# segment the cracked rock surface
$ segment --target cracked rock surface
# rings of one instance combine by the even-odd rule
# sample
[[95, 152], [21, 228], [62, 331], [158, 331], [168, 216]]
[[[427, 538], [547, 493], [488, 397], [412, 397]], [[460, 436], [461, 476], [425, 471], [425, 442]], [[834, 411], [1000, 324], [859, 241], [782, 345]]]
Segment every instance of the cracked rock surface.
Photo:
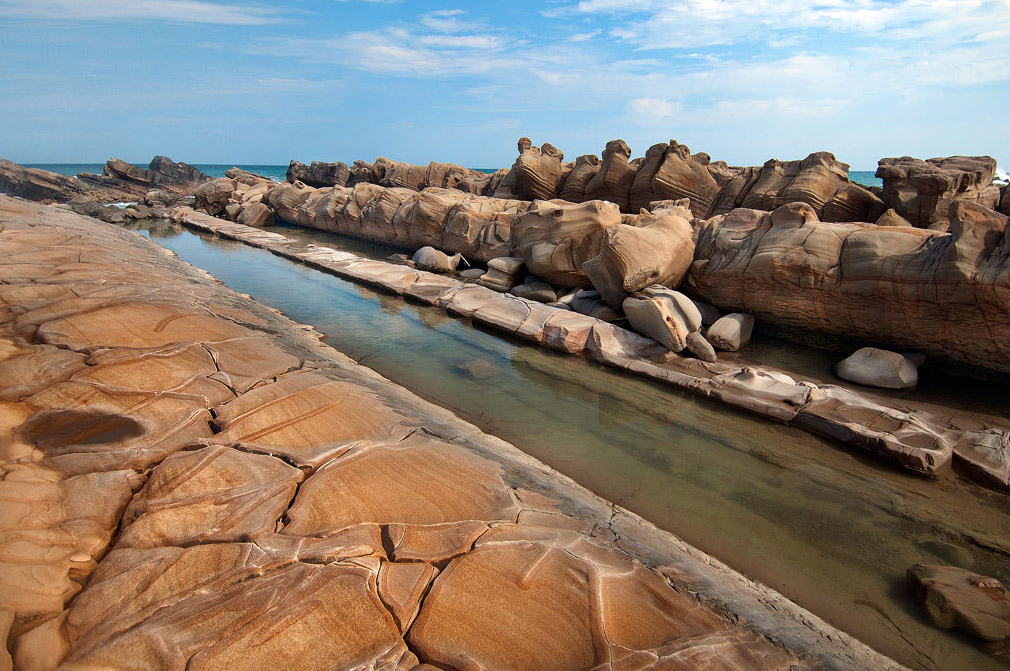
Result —
[[38, 390], [21, 374], [0, 380], [6, 391], [0, 399], [0, 625], [8, 645], [0, 669], [232, 669], [237, 668], [346, 669], [901, 669], [781, 597], [585, 490], [538, 462], [349, 360], [282, 316], [225, 288], [142, 238], [69, 213], [0, 196], [0, 365], [48, 370]]

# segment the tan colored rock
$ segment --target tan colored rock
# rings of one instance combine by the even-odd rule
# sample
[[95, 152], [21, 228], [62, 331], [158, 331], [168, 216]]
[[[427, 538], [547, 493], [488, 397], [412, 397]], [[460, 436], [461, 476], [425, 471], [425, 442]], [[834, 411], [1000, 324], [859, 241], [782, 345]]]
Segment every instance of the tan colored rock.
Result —
[[494, 195], [500, 198], [518, 198], [524, 200], [547, 200], [557, 197], [562, 174], [563, 153], [548, 143], [544, 143], [542, 147], [533, 146], [529, 138], [523, 137], [518, 142], [519, 155], [511, 170], [511, 179], [506, 178]]
[[0, 361], [0, 396], [0, 400], [16, 401], [40, 391], [54, 384], [65, 380], [75, 373], [85, 368], [84, 361], [85, 357], [81, 354], [47, 346], [40, 346], [27, 349], [18, 349], [18, 355]]
[[731, 313], [717, 319], [706, 332], [706, 338], [715, 348], [727, 351], [736, 351], [750, 343], [755, 321], [753, 315], [741, 313]]
[[891, 344], [893, 348], [922, 352], [932, 359], [958, 362], [998, 372], [1010, 372], [1010, 293], [1004, 280], [1010, 273], [1010, 246], [992, 243], [1006, 236], [1006, 216], [960, 201], [951, 208], [951, 233], [941, 233], [912, 228], [819, 222], [812, 209], [797, 203], [768, 214], [742, 210], [706, 221], [699, 231], [690, 279], [699, 297], [720, 307], [746, 312], [774, 323]]
[[911, 227], [912, 225], [905, 218], [900, 215], [891, 207], [874, 222], [879, 226]]
[[836, 374], [843, 379], [863, 385], [893, 389], [910, 389], [916, 387], [918, 380], [917, 365], [911, 358], [898, 353], [871, 347], [866, 347], [860, 349], [836, 365]]
[[692, 155], [688, 147], [671, 139], [670, 143], [661, 143], [650, 148], [631, 189], [631, 201], [629, 211], [634, 212], [650, 207], [652, 201], [688, 199], [690, 211], [696, 216], [703, 218], [708, 216], [719, 190], [719, 185], [707, 168], [711, 159], [705, 154]]
[[222, 177], [211, 180], [200, 185], [195, 192], [195, 207], [213, 216], [220, 215], [228, 204], [235, 187], [235, 181], [226, 177]]
[[274, 212], [266, 205], [260, 202], [254, 202], [243, 207], [236, 220], [240, 224], [260, 228], [273, 225], [274, 221]]
[[558, 197], [562, 200], [578, 203], [589, 199], [586, 195], [587, 186], [600, 169], [600, 159], [594, 154], [586, 154], [577, 158], [570, 172], [564, 177]]
[[632, 328], [669, 348], [672, 352], [680, 352], [686, 347], [688, 334], [701, 329], [701, 315], [691, 300], [681, 293], [659, 285], [653, 285], [627, 297], [623, 303], [623, 309]]
[[620, 211], [616, 205], [599, 201], [592, 201], [580, 204], [571, 204], [558, 201], [544, 201], [535, 203], [513, 223], [513, 231], [517, 244], [517, 250], [522, 257], [529, 271], [553, 285], [569, 287], [591, 285], [582, 269], [582, 264], [599, 254], [602, 249], [605, 229], [621, 223]]
[[378, 573], [377, 587], [380, 598], [391, 612], [401, 632], [407, 632], [420, 608], [422, 598], [426, 593], [428, 587], [439, 571], [430, 564], [413, 562], [409, 563], [384, 562]]
[[1010, 638], [1010, 600], [999, 580], [951, 566], [925, 566], [916, 564], [909, 568], [907, 573], [910, 585], [916, 597], [922, 604], [929, 618], [936, 626], [946, 629], [959, 628], [984, 641], [997, 642]]
[[685, 342], [687, 349], [699, 359], [706, 362], [714, 363], [718, 360], [714, 349], [711, 343], [698, 331], [688, 332]]
[[[288, 514], [289, 522], [283, 530], [284, 534], [308, 536], [323, 535], [361, 523], [420, 525], [437, 525], [469, 520], [512, 521], [517, 513], [502, 481], [496, 464], [472, 455], [460, 448], [434, 440], [413, 439], [402, 443], [363, 443], [353, 447], [342, 456], [329, 462], [303, 484]], [[338, 498], [331, 495], [334, 491], [342, 492]]]
[[655, 283], [675, 289], [686, 274], [693, 260], [694, 246], [687, 210], [675, 211], [665, 210], [660, 214], [644, 213], [638, 217], [638, 226], [620, 224], [607, 227], [604, 233], [601, 253], [582, 264], [582, 268], [594, 287], [613, 308], [620, 309], [626, 296]]
[[350, 169], [344, 162], [330, 162], [312, 161], [310, 167], [300, 162], [291, 160], [286, 175], [287, 182], [301, 181], [309, 186], [318, 187], [345, 186], [350, 178]]
[[312, 372], [296, 372], [281, 376], [277, 382], [257, 388], [222, 406], [215, 408], [215, 422], [221, 430], [214, 438], [215, 443], [226, 445], [242, 444], [246, 449], [282, 455], [301, 466], [315, 467], [347, 451], [359, 440], [401, 438], [410, 431], [403, 424], [404, 418], [378, 398], [354, 385], [333, 381]]
[[304, 476], [300, 471], [271, 456], [243, 453], [231, 448], [216, 446], [171, 455], [155, 468], [144, 488], [131, 503], [123, 518], [123, 529], [118, 542], [119, 547], [185, 546], [201, 542], [246, 541], [274, 531]]
[[999, 202], [999, 189], [992, 184], [997, 165], [995, 159], [986, 156], [974, 157], [958, 156], [921, 160], [907, 157], [880, 159], [876, 176], [883, 181], [882, 200], [899, 215], [916, 227], [925, 228], [948, 221], [950, 208], [955, 201], [975, 203], [989, 209], [997, 209]]
[[622, 139], [608, 142], [603, 153], [601, 162], [597, 171], [586, 184], [583, 200], [599, 200], [608, 201], [615, 204], [623, 211], [627, 211], [631, 189], [635, 178], [637, 166], [628, 163], [631, 156], [631, 149]]

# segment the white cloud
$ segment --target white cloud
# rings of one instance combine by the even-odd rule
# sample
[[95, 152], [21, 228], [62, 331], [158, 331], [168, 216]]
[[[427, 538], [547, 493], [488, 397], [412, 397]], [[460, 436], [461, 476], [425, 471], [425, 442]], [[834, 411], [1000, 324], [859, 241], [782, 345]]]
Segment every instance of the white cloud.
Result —
[[0, 0], [0, 18], [42, 19], [50, 21], [169, 21], [173, 22], [239, 25], [256, 25], [280, 21], [282, 10], [258, 5], [224, 4], [199, 0], [44, 0]]
[[636, 98], [629, 101], [626, 107], [629, 118], [636, 123], [645, 126], [654, 126], [668, 123], [684, 111], [681, 103], [659, 98]]

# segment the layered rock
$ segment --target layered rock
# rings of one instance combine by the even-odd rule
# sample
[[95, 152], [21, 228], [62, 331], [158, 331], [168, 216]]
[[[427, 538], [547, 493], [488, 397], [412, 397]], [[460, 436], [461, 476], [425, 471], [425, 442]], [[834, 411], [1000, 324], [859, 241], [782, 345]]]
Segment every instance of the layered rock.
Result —
[[645, 212], [637, 218], [636, 225], [617, 224], [606, 228], [600, 253], [582, 264], [582, 268], [592, 284], [612, 307], [619, 309], [627, 295], [653, 284], [677, 288], [693, 261], [694, 247], [689, 211], [683, 207], [662, 210], [655, 214]]
[[1010, 639], [1010, 600], [999, 580], [952, 566], [930, 566], [917, 564], [909, 568], [907, 574], [913, 593], [922, 604], [929, 618], [936, 626], [947, 629], [958, 628], [984, 641], [995, 643]]
[[629, 201], [631, 189], [635, 178], [638, 166], [629, 164], [631, 157], [631, 148], [622, 140], [615, 140], [607, 143], [602, 156], [602, 160], [598, 170], [586, 184], [583, 200], [604, 200], [614, 203], [623, 211], [629, 211]]
[[88, 189], [111, 189], [134, 195], [134, 201], [151, 189], [157, 188], [182, 194], [192, 194], [200, 184], [211, 179], [194, 167], [181, 162], [177, 163], [164, 156], [157, 156], [152, 159], [147, 170], [116, 158], [108, 159], [101, 176], [83, 172], [76, 177]]
[[661, 143], [650, 147], [632, 186], [630, 196], [630, 212], [636, 212], [643, 208], [649, 208], [652, 201], [689, 199], [691, 212], [700, 219], [707, 217], [719, 192], [719, 185], [708, 169], [710, 159], [708, 155], [701, 153], [692, 156], [688, 147], [672, 140], [668, 143]]
[[743, 208], [701, 223], [690, 279], [696, 293], [705, 300], [721, 307], [749, 312], [774, 323], [879, 342], [999, 373], [1010, 373], [1010, 290], [1010, 242], [1007, 238], [1007, 217], [975, 204], [957, 201], [950, 208], [950, 233], [859, 223], [822, 223], [810, 206], [796, 202], [769, 213]]
[[943, 230], [948, 223], [950, 207], [954, 201], [974, 203], [990, 209], [997, 209], [1000, 201], [999, 187], [992, 184], [997, 166], [995, 159], [986, 156], [978, 157], [959, 156], [922, 160], [906, 156], [899, 158], [884, 158], [879, 161], [876, 176], [883, 180], [882, 198], [886, 205], [914, 226], [921, 228], [939, 227]]
[[317, 187], [345, 186], [352, 175], [350, 169], [344, 162], [326, 162], [312, 161], [310, 166], [292, 159], [286, 172], [286, 179], [290, 182], [300, 181], [310, 186]]
[[545, 143], [540, 147], [534, 146], [529, 138], [523, 137], [518, 140], [519, 155], [508, 174], [499, 185], [493, 196], [500, 198], [515, 198], [525, 200], [546, 200], [556, 198], [564, 171], [562, 164], [564, 154], [549, 143]]
[[44, 170], [28, 168], [0, 158], [0, 193], [36, 201], [68, 202], [84, 195], [85, 190], [75, 179]]

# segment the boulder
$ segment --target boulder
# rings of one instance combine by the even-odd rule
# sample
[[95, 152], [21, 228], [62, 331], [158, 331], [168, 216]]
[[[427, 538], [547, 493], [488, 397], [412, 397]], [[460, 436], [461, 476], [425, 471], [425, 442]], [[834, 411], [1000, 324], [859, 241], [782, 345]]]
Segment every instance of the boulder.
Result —
[[997, 165], [995, 159], [985, 156], [970, 157], [960, 156], [922, 160], [906, 156], [899, 158], [884, 158], [879, 160], [876, 176], [883, 180], [883, 202], [916, 227], [925, 228], [948, 222], [951, 204], [956, 201], [972, 202], [993, 210], [999, 205], [999, 188], [992, 184]]
[[701, 314], [690, 299], [680, 292], [658, 285], [653, 285], [631, 295], [623, 301], [623, 310], [634, 330], [653, 339], [675, 352], [680, 352], [686, 347], [688, 334], [701, 329]]
[[893, 208], [888, 208], [876, 221], [876, 225], [881, 226], [908, 227], [913, 226], [910, 222], [896, 212]]
[[638, 226], [619, 224], [608, 227], [604, 232], [601, 252], [583, 264], [582, 268], [589, 280], [611, 306], [619, 309], [627, 295], [653, 284], [660, 284], [674, 289], [679, 285], [692, 263], [694, 251], [689, 211], [683, 208], [679, 210], [665, 210], [657, 214], [643, 212], [638, 218]]
[[214, 179], [197, 187], [195, 194], [195, 209], [202, 210], [213, 216], [220, 215], [228, 204], [235, 187], [235, 181], [226, 177]]
[[103, 205], [87, 197], [82, 197], [73, 200], [69, 203], [70, 209], [78, 214], [95, 218], [108, 223], [121, 224], [126, 221], [126, 216], [123, 211], [116, 207]]
[[691, 331], [685, 339], [687, 348], [699, 359], [706, 362], [713, 363], [717, 361], [716, 353], [711, 343], [698, 331]]
[[708, 341], [717, 348], [726, 351], [736, 351], [750, 342], [755, 320], [752, 315], [743, 313], [732, 313], [718, 319], [708, 330], [706, 334]]
[[708, 303], [694, 299], [694, 303], [702, 316], [702, 323], [705, 328], [709, 327], [721, 318], [721, 314], [718, 308]]
[[515, 296], [526, 299], [546, 303], [552, 303], [558, 300], [557, 294], [551, 285], [544, 282], [535, 281], [517, 285], [513, 287], [511, 291]]
[[893, 389], [905, 389], [914, 388], [918, 382], [916, 359], [898, 353], [866, 346], [860, 349], [836, 365], [836, 374], [843, 379], [865, 385]]
[[317, 187], [346, 186], [351, 174], [350, 168], [344, 162], [326, 162], [314, 161], [308, 166], [303, 163], [291, 160], [286, 175], [287, 182], [300, 181], [309, 186]]
[[622, 223], [618, 206], [601, 201], [591, 201], [579, 204], [566, 203], [562, 201], [539, 201], [533, 203], [529, 209], [515, 220], [512, 229], [519, 253], [525, 262], [528, 270], [553, 285], [565, 287], [584, 287], [592, 284], [581, 268], [584, 263], [599, 254], [602, 249], [605, 228]]
[[412, 258], [412, 260], [418, 269], [424, 270], [432, 272], [445, 273], [454, 272], [458, 267], [462, 259], [462, 255], [458, 253], [451, 256], [430, 246], [425, 246], [416, 251]]
[[937, 626], [945, 629], [958, 628], [984, 641], [996, 643], [1010, 638], [1010, 600], [999, 580], [952, 566], [930, 566], [915, 564], [907, 572], [910, 587], [931, 621]]
[[273, 225], [275, 217], [274, 212], [266, 205], [260, 202], [250, 204], [242, 209], [237, 218], [238, 223], [259, 228]]
[[497, 270], [511, 276], [518, 276], [524, 269], [524, 263], [522, 258], [516, 257], [497, 257], [488, 261], [487, 268]]
[[179, 194], [169, 191], [161, 189], [148, 191], [144, 197], [144, 203], [150, 206], [155, 206], [156, 202], [164, 206], [172, 206], [178, 203], [182, 198]]
[[477, 280], [478, 284], [503, 293], [511, 290], [515, 284], [515, 276], [509, 274], [494, 268], [489, 268], [487, 272], [480, 276]]
[[651, 201], [689, 199], [690, 210], [697, 216], [703, 218], [707, 216], [719, 191], [719, 185], [708, 169], [711, 157], [703, 153], [692, 155], [688, 147], [671, 140], [669, 144], [664, 143], [651, 147], [642, 168], [642, 173], [636, 177], [632, 190], [632, 211], [648, 207]]

